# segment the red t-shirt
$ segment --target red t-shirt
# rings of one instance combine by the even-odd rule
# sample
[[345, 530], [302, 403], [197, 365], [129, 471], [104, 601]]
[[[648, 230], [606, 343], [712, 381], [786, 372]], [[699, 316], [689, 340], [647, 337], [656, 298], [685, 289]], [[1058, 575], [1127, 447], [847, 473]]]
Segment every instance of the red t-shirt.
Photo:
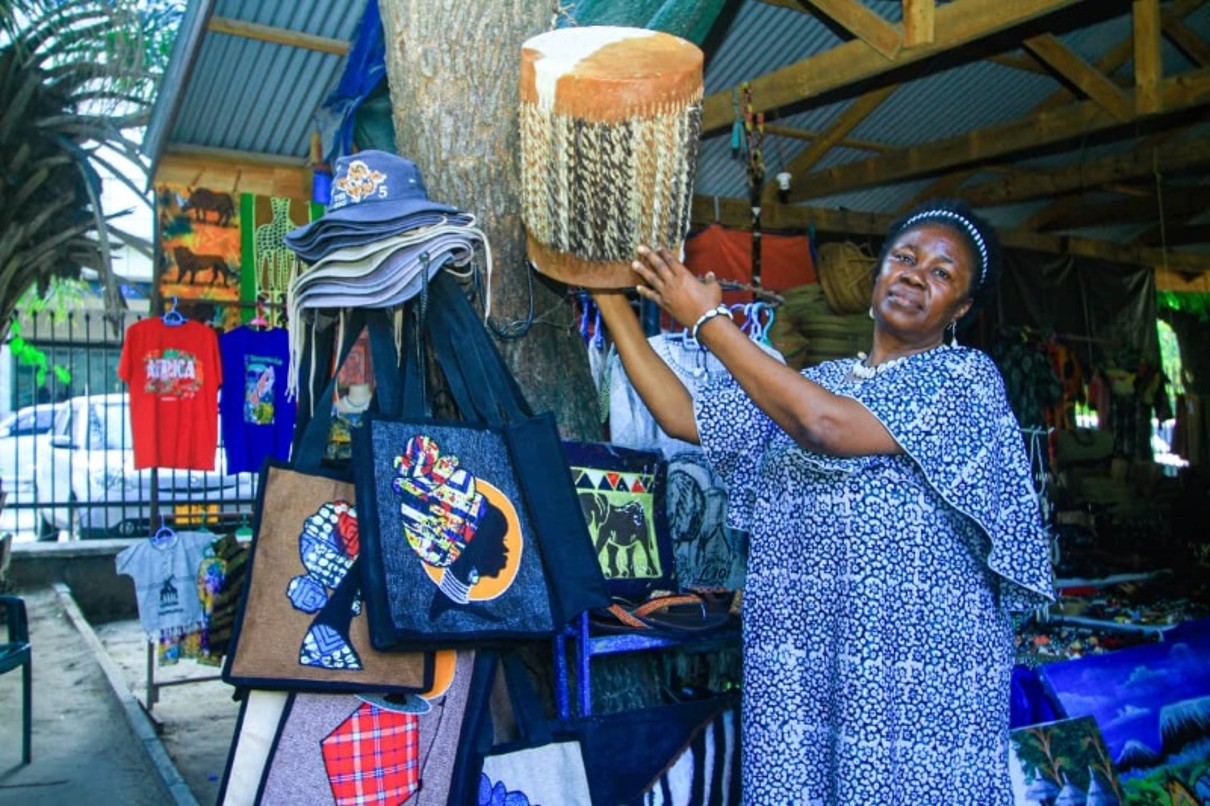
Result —
[[129, 391], [135, 469], [154, 467], [205, 470], [214, 470], [218, 425], [218, 391], [223, 379], [217, 334], [208, 326], [192, 320], [180, 325], [169, 325], [157, 317], [140, 321], [128, 328], [118, 369], [119, 377], [127, 383]]

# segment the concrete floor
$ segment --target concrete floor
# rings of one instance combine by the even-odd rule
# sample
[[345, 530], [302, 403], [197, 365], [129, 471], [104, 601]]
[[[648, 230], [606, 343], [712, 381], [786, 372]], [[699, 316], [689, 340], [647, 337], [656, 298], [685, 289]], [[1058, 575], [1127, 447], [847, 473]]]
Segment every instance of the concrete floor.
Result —
[[[164, 687], [150, 713], [146, 708], [146, 647], [137, 620], [117, 621], [95, 626], [87, 623], [67, 588], [61, 586], [16, 591], [26, 599], [33, 649], [33, 709], [32, 764], [21, 765], [21, 714], [20, 673], [0, 675], [0, 803], [33, 806], [79, 803], [112, 804], [214, 804], [238, 712], [230, 687], [216, 680]], [[215, 677], [219, 670], [187, 661], [155, 672], [160, 682], [191, 677]]]

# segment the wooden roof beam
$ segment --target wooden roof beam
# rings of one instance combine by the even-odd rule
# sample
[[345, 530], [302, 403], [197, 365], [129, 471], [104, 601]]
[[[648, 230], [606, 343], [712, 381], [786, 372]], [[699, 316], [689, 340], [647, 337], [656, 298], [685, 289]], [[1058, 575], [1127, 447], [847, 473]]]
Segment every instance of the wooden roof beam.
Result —
[[[874, 90], [854, 100], [835, 118], [832, 124], [822, 136], [788, 162], [783, 169], [793, 175], [804, 175], [834, 146], [839, 142], [893, 93], [900, 86], [896, 84]], [[776, 198], [777, 187], [775, 182], [769, 182], [762, 191], [767, 201]]]
[[991, 206], [1074, 192], [1143, 177], [1152, 177], [1156, 171], [1163, 173], [1175, 173], [1210, 164], [1210, 140], [1203, 138], [1159, 149], [1145, 148], [1123, 155], [1108, 157], [1051, 171], [1034, 173], [1024, 176], [996, 180], [963, 190], [961, 196], [974, 206]]
[[1055, 72], [1050, 68], [1036, 59], [1013, 52], [1009, 53], [994, 54], [984, 58], [984, 61], [993, 63], [1019, 71], [1043, 75], [1053, 78]]
[[1024, 47], [1037, 58], [1119, 120], [1126, 120], [1132, 117], [1135, 111], [1126, 94], [1109, 78], [1069, 49], [1051, 34], [1043, 34], [1024, 41]]
[[1204, 190], [1170, 188], [1165, 190], [1157, 197], [1153, 189], [1151, 196], [1096, 203], [1075, 203], [1069, 209], [1051, 216], [1036, 229], [1043, 231], [1062, 231], [1101, 226], [1109, 222], [1115, 224], [1145, 224], [1157, 221], [1161, 216], [1161, 206], [1163, 217], [1182, 218], [1202, 212], [1205, 208], [1205, 195]]
[[1206, 244], [1210, 244], [1210, 222], [1200, 224], [1189, 224], [1165, 227], [1162, 231], [1159, 227], [1154, 227], [1135, 239], [1134, 243], [1142, 246], [1157, 247], [1161, 248]]
[[803, 3], [809, 5], [841, 26], [878, 53], [887, 59], [893, 59], [900, 50], [903, 44], [899, 30], [857, 0], [802, 0]]
[[935, 20], [936, 10], [934, 0], [902, 0], [902, 15], [904, 32], [903, 41], [904, 46], [909, 48], [934, 43], [936, 36], [936, 24]]
[[[824, 137], [825, 133], [816, 130], [766, 123], [765, 128], [765, 134], [803, 140], [814, 141]], [[834, 144], [843, 147], [877, 153], [888, 153], [898, 150], [898, 147], [885, 143], [846, 137]]]
[[243, 38], [328, 53], [340, 56], [347, 55], [349, 43], [339, 40], [232, 18], [214, 16], [209, 19], [207, 28], [211, 31]]
[[[1096, 70], [1102, 74], [1109, 77], [1119, 86], [1126, 87], [1130, 85], [1130, 81], [1114, 74], [1134, 56], [1134, 36], [1124, 39], [1103, 54], [1095, 63]], [[1162, 12], [1163, 25], [1179, 24], [1183, 18], [1204, 4], [1207, 0], [1174, 0], [1170, 7]], [[1039, 112], [1055, 109], [1070, 103], [1072, 95], [1065, 87], [1054, 93], [1034, 110]]]
[[[1016, 229], [998, 229], [1000, 240], [1005, 248], [1024, 249], [1053, 254], [1072, 254], [1111, 262], [1156, 267], [1167, 265], [1169, 269], [1190, 273], [1210, 273], [1210, 255], [1176, 252], [1078, 237], [1032, 233]], [[850, 236], [857, 235], [884, 237], [894, 217], [889, 215], [774, 203], [762, 207], [762, 226], [767, 230], [783, 229], [805, 230], [812, 226], [816, 231]], [[698, 195], [693, 198], [691, 221], [700, 227], [715, 222], [736, 228], [747, 229], [751, 227], [751, 207], [748, 199], [724, 198]]]
[[[956, 0], [935, 10], [935, 37], [933, 42], [902, 49], [892, 58], [888, 59], [861, 40], [854, 40], [794, 64], [749, 81], [755, 112], [780, 108], [928, 58], [980, 39], [1015, 27], [1079, 3], [1083, 0]], [[703, 99], [702, 135], [729, 127], [733, 124], [732, 91], [728, 89]]]
[[1158, 0], [1132, 0], [1133, 54], [1135, 85], [1135, 101], [1138, 115], [1159, 111], [1162, 102], [1159, 91], [1159, 84], [1163, 77], [1161, 45], [1161, 18]]
[[[1028, 116], [1011, 122], [905, 149], [896, 153], [852, 162], [800, 177], [791, 196], [791, 201], [800, 201], [931, 174], [980, 162], [997, 160], [1027, 149], [1059, 143], [1121, 126], [1123, 122], [1110, 115], [1096, 102], [1084, 101], [1050, 113]], [[1165, 112], [1177, 112], [1197, 108], [1210, 103], [1210, 69], [1203, 69], [1166, 79], [1159, 83], [1160, 109]], [[1149, 116], [1138, 116], [1134, 120], [1139, 121]]]
[[1164, 15], [1162, 26], [1163, 34], [1194, 63], [1201, 67], [1210, 67], [1210, 43], [1191, 30], [1179, 20], [1171, 19], [1169, 15]]

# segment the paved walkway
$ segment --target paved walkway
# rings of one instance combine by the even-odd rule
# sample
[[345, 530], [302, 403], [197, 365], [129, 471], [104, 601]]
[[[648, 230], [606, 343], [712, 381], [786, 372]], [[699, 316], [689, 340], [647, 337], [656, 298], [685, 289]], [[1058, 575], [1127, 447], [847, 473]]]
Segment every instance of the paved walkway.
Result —
[[[95, 626], [87, 623], [65, 587], [17, 592], [24, 597], [31, 622], [34, 715], [31, 765], [20, 765], [21, 698], [19, 673], [0, 674], [0, 804], [35, 806], [79, 803], [189, 806], [214, 803], [239, 707], [230, 698], [231, 689], [217, 680], [163, 688], [149, 716], [141, 701], [145, 699], [146, 649], [136, 620]], [[157, 673], [160, 679], [217, 675], [218, 670], [183, 661], [180, 665]]]

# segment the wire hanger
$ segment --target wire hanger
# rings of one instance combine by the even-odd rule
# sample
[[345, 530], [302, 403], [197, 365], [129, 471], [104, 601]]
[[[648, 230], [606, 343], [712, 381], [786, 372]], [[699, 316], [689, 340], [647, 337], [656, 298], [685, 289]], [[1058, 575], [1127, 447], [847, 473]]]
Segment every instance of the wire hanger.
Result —
[[186, 320], [178, 310], [177, 306], [178, 302], [178, 298], [173, 295], [170, 308], [163, 313], [162, 320], [166, 325], [173, 326], [179, 326], [184, 324]]
[[265, 316], [265, 302], [263, 298], [258, 296], [256, 300], [256, 316], [247, 322], [250, 327], [263, 329], [267, 330], [272, 329], [273, 325]]

